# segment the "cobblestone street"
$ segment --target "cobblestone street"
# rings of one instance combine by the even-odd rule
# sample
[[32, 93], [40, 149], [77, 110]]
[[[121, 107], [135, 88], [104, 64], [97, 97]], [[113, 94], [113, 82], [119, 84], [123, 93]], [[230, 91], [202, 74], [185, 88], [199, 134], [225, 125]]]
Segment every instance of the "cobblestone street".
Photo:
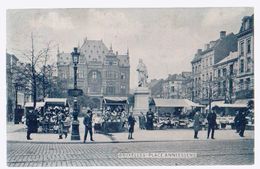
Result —
[[[71, 143], [62, 143], [58, 144], [48, 143], [7, 143], [7, 165], [11, 167], [46, 166], [134, 166], [163, 165], [167, 166], [178, 165], [249, 165], [254, 163], [254, 141], [251, 139], [242, 139], [240, 140], [205, 140], [183, 141], [155, 142], [110, 143], [95, 143], [91, 144]], [[164, 153], [162, 152], [179, 153], [197, 153], [197, 158], [118, 158], [118, 153]]]

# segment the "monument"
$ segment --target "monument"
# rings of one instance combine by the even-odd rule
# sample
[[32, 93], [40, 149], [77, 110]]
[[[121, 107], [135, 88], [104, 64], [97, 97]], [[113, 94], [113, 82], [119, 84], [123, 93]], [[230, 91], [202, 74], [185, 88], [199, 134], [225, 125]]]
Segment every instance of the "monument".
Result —
[[137, 67], [138, 77], [138, 87], [135, 89], [134, 94], [135, 101], [134, 102], [134, 107], [133, 112], [135, 115], [139, 115], [141, 111], [142, 112], [145, 113], [148, 111], [149, 107], [149, 99], [150, 91], [149, 91], [147, 82], [148, 76], [147, 68], [146, 67], [142, 60], [143, 59], [139, 59], [139, 63]]

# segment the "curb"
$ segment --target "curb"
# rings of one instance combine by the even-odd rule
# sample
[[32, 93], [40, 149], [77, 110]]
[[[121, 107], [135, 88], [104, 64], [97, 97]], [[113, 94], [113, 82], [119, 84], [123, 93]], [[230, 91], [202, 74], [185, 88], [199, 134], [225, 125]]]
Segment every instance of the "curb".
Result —
[[215, 140], [209, 139], [204, 139], [198, 140], [200, 139], [188, 140], [140, 140], [134, 141], [136, 140], [131, 141], [125, 140], [127, 141], [105, 141], [91, 142], [89, 141], [85, 143], [83, 143], [83, 141], [78, 142], [80, 141], [63, 142], [59, 142], [53, 141], [53, 142], [35, 141], [21, 141], [11, 140], [7, 140], [7, 143], [24, 143], [41, 144], [87, 144], [85, 145], [94, 144], [105, 144], [122, 143], [141, 143], [164, 142], [184, 142], [182, 141], [189, 142], [193, 141], [191, 142], [212, 141], [224, 141], [241, 140], [254, 140], [254, 138], [240, 138], [236, 139], [213, 139]]

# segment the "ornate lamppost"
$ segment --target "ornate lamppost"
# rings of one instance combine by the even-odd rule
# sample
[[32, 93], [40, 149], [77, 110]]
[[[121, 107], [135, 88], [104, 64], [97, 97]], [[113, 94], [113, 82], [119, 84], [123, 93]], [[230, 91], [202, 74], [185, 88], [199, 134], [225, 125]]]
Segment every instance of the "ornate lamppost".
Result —
[[71, 53], [72, 57], [72, 59], [74, 66], [74, 89], [69, 89], [68, 92], [69, 96], [73, 96], [74, 97], [73, 110], [73, 116], [72, 127], [71, 140], [80, 140], [79, 127], [79, 122], [78, 118], [79, 110], [78, 108], [77, 97], [83, 94], [82, 90], [77, 88], [77, 65], [79, 61], [79, 57], [80, 53], [78, 52], [78, 48], [75, 47], [73, 52]]

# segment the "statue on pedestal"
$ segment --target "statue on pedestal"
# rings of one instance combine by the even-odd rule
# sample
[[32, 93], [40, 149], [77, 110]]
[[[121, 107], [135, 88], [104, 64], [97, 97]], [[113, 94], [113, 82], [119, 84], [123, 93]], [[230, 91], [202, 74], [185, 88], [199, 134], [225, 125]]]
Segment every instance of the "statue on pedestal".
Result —
[[137, 67], [138, 75], [138, 87], [147, 87], [147, 82], [148, 74], [147, 69], [145, 65], [142, 60], [143, 59], [139, 59], [139, 63]]

